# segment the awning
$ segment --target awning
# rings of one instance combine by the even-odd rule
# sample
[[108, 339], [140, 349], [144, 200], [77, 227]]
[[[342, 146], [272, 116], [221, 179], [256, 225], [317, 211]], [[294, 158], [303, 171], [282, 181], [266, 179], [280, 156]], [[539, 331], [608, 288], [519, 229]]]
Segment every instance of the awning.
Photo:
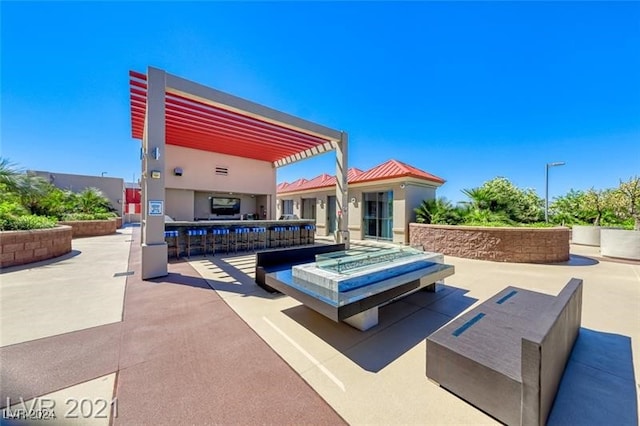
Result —
[[[340, 141], [340, 132], [189, 81], [167, 74], [167, 80], [165, 102], [166, 143], [189, 148], [272, 162], [276, 166], [284, 165], [335, 149], [334, 143]], [[130, 70], [130, 91], [132, 138], [143, 139], [147, 92], [147, 75]]]

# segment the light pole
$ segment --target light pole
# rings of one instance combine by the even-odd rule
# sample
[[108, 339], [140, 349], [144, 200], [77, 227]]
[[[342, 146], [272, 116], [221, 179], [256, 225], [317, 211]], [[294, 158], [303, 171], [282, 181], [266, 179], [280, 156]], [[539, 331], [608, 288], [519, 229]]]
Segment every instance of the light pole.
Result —
[[548, 223], [549, 221], [548, 212], [549, 202], [549, 198], [548, 194], [549, 186], [548, 182], [549, 180], [549, 168], [552, 167], [558, 166], [562, 166], [566, 164], [565, 162], [554, 162], [550, 163], [546, 163], [545, 183], [545, 222]]
[[105, 174], [107, 174], [107, 172], [101, 172], [101, 177], [104, 177]]

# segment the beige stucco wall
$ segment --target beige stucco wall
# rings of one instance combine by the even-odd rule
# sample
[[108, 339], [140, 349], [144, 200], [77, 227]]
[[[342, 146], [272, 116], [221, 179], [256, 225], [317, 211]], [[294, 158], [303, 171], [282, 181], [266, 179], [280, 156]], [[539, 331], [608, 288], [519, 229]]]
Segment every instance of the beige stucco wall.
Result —
[[[435, 198], [436, 187], [419, 180], [405, 179], [390, 179], [385, 181], [371, 182], [350, 185], [348, 200], [350, 238], [356, 240], [361, 240], [365, 238], [363, 230], [363, 192], [380, 192], [393, 191], [393, 223], [392, 228], [393, 242], [402, 243], [409, 243], [409, 223], [415, 220], [414, 208], [418, 207], [423, 200]], [[316, 202], [316, 227], [318, 236], [328, 236], [329, 232], [327, 200], [329, 196], [335, 196], [335, 189], [322, 188], [321, 190], [279, 194], [277, 198], [278, 214], [282, 214], [282, 200], [293, 200], [293, 212], [301, 218], [302, 198], [315, 198], [321, 202]]]
[[[209, 196], [216, 196], [241, 198], [241, 214], [250, 213], [257, 213], [262, 204], [265, 208], [269, 220], [275, 216], [276, 170], [271, 163], [257, 160], [197, 150], [167, 144], [165, 162], [166, 211], [171, 217], [178, 216], [187, 220], [198, 218], [207, 218], [211, 217]], [[228, 176], [216, 175], [215, 170], [217, 166], [228, 168]], [[174, 168], [182, 168], [182, 176], [175, 176]]]
[[120, 216], [122, 216], [124, 207], [124, 179], [120, 178], [69, 174], [45, 171], [30, 171], [27, 172], [42, 177], [58, 188], [71, 191], [77, 193], [91, 187], [96, 188], [102, 191], [106, 198], [108, 198], [112, 206]]
[[169, 188], [165, 190], [165, 214], [168, 215], [175, 220], [183, 220], [190, 221], [194, 219], [194, 190], [174, 189]]
[[[211, 191], [256, 194], [276, 194], [276, 169], [268, 162], [191, 149], [167, 144], [165, 163], [165, 188], [188, 189], [199, 191]], [[216, 166], [228, 167], [228, 176], [220, 176], [215, 174]], [[182, 176], [176, 176], [173, 170], [178, 167], [183, 170]]]
[[405, 236], [405, 241], [408, 242], [409, 223], [415, 222], [416, 220], [415, 208], [419, 207], [423, 200], [435, 199], [436, 195], [436, 187], [417, 182], [407, 182], [404, 189], [405, 197], [404, 222]]

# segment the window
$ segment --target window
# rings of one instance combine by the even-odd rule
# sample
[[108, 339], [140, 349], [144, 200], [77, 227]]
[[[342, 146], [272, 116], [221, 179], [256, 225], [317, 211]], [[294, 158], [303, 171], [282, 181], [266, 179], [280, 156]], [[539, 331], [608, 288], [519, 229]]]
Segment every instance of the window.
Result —
[[293, 214], [293, 200], [282, 200], [282, 214]]

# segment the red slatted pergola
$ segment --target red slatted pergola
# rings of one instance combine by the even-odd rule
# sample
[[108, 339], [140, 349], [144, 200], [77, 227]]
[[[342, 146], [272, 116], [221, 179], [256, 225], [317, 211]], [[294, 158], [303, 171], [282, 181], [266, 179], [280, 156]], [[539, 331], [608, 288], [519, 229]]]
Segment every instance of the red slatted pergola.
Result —
[[[271, 116], [283, 118], [282, 123], [273, 118], [261, 117], [247, 111], [241, 112], [234, 107], [200, 99], [196, 96], [186, 94], [167, 86], [165, 99], [166, 117], [166, 143], [184, 147], [271, 162], [278, 166], [332, 150], [332, 143], [341, 140], [339, 132], [260, 106], [259, 108], [272, 112]], [[147, 75], [134, 71], [130, 71], [130, 93], [132, 138], [143, 140], [144, 129], [147, 99]], [[310, 129], [303, 129], [292, 123], [287, 123], [287, 118], [304, 125]], [[246, 101], [234, 98], [251, 105], [257, 105]], [[316, 128], [324, 134], [316, 133], [313, 128]]]

